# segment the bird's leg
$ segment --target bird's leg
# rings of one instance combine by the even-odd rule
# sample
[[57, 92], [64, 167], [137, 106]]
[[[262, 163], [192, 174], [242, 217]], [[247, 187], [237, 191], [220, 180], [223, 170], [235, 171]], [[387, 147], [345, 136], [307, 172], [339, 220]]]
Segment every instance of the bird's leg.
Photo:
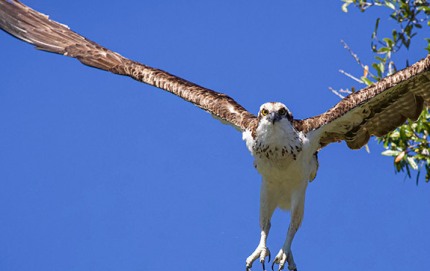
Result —
[[246, 270], [249, 271], [254, 261], [259, 258], [264, 270], [265, 270], [265, 258], [268, 257], [268, 263], [271, 255], [269, 250], [266, 245], [266, 241], [268, 236], [271, 225], [270, 221], [276, 206], [275, 202], [267, 197], [268, 194], [263, 183], [260, 196], [260, 222], [261, 234], [260, 241], [257, 247], [253, 253], [246, 259]]
[[288, 264], [288, 270], [297, 270], [296, 266], [291, 249], [291, 245], [294, 237], [297, 231], [301, 224], [303, 216], [304, 210], [304, 194], [302, 198], [296, 203], [298, 204], [293, 204], [291, 211], [291, 219], [287, 234], [286, 240], [282, 248], [277, 255], [274, 260], [272, 266], [273, 270], [274, 264], [278, 264], [279, 266], [278, 270], [282, 270], [284, 268], [286, 261]]
[[265, 263], [265, 257], [269, 257], [268, 261], [270, 261], [270, 252], [266, 245], [266, 242], [268, 234], [270, 227], [270, 221], [268, 221], [268, 222], [261, 230], [261, 236], [259, 244], [253, 253], [247, 258], [246, 263], [246, 270], [249, 271], [252, 266], [252, 264], [258, 257], [260, 260], [260, 264], [261, 262], [263, 266], [263, 270], [265, 270], [265, 266], [264, 261]]

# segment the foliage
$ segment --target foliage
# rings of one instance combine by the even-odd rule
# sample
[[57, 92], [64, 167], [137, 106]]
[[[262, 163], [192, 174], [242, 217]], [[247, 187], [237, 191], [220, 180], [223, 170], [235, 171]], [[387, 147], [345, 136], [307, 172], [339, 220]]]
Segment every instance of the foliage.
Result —
[[[410, 47], [412, 39], [416, 36], [417, 32], [430, 27], [430, 4], [425, 0], [374, 0], [370, 1], [366, 0], [343, 0], [342, 11], [347, 12], [350, 5], [352, 5], [363, 12], [372, 7], [378, 7], [389, 9], [390, 13], [390, 17], [394, 22], [396, 26], [388, 37], [381, 38], [378, 32], [380, 23], [380, 18], [376, 19], [375, 27], [371, 37], [371, 47], [372, 51], [375, 55], [375, 62], [370, 65], [375, 73], [370, 72], [368, 66], [362, 65], [357, 56], [351, 52], [359, 64], [363, 66], [364, 70], [364, 74], [359, 81], [369, 85], [396, 71], [395, 65], [392, 59], [393, 54], [404, 48], [408, 50]], [[411, 176], [411, 170], [417, 170], [416, 182], [418, 183], [422, 168], [426, 171], [425, 178], [426, 182], [430, 182], [430, 145], [428, 140], [430, 131], [430, 113], [428, 108], [424, 109], [419, 118], [416, 122], [408, 122], [398, 128], [385, 136], [377, 140], [383, 144], [386, 149], [382, 154], [386, 156], [390, 156], [394, 158], [394, 165], [396, 172], [405, 171], [410, 178]], [[427, 44], [426, 50], [430, 53], [430, 38], [426, 38]]]
[[416, 181], [418, 182], [420, 174], [420, 170], [423, 166], [427, 172], [425, 177], [427, 182], [429, 181], [430, 164], [429, 145], [428, 139], [430, 130], [430, 113], [428, 110], [424, 110], [419, 118], [417, 122], [408, 122], [389, 134], [383, 137], [378, 139], [381, 143], [382, 141], [386, 150], [382, 153], [383, 155], [395, 157], [394, 162], [395, 168], [397, 172], [406, 170], [409, 177], [411, 176], [410, 167], [414, 170], [418, 170]]

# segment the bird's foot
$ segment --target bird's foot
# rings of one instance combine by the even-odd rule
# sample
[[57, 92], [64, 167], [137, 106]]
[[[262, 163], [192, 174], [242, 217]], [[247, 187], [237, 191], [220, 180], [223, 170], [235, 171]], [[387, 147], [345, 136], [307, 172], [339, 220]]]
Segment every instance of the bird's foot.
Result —
[[263, 270], [266, 271], [265, 264], [265, 258], [268, 257], [268, 262], [270, 262], [270, 259], [271, 255], [269, 250], [267, 247], [259, 246], [258, 246], [254, 252], [247, 258], [246, 263], [246, 271], [251, 271], [251, 268], [254, 261], [259, 258], [262, 265]]
[[278, 271], [283, 270], [286, 262], [288, 263], [288, 270], [297, 271], [297, 268], [293, 258], [292, 252], [290, 250], [287, 254], [283, 249], [281, 249], [275, 258], [272, 264], [272, 270], [274, 270], [274, 265], [277, 264], [278, 264]]

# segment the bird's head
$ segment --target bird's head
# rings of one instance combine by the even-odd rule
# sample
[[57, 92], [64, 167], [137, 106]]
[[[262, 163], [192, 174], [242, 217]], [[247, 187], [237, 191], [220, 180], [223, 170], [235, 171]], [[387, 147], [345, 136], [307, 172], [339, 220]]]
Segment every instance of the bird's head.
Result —
[[262, 105], [258, 114], [258, 118], [260, 122], [262, 121], [266, 121], [272, 124], [274, 124], [282, 120], [287, 120], [291, 123], [293, 121], [293, 117], [292, 114], [287, 107], [283, 104], [279, 102], [269, 102]]

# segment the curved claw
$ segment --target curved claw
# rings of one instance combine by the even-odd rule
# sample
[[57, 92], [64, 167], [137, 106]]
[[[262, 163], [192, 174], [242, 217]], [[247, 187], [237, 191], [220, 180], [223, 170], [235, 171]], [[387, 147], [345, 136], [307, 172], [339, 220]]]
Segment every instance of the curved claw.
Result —
[[[273, 262], [271, 267], [272, 271], [274, 271], [274, 266], [276, 263], [277, 262]], [[297, 268], [293, 268], [295, 269], [291, 269], [291, 271], [298, 271]], [[283, 268], [279, 269], [278, 270], [278, 271], [283, 270]]]
[[[266, 246], [268, 260], [267, 263], [269, 263], [271, 259], [271, 255], [270, 251]], [[263, 261], [261, 261], [262, 266], [263, 270], [264, 271], [266, 271], [264, 258]], [[273, 268], [272, 269], [273, 271]]]
[[271, 254], [270, 250], [266, 247], [260, 246], [258, 246], [254, 252], [247, 258], [246, 263], [246, 271], [251, 271], [252, 264], [257, 258], [262, 265], [264, 271], [266, 271], [265, 265], [265, 261], [266, 257], [268, 257], [268, 261], [267, 262], [269, 263], [271, 259]]

